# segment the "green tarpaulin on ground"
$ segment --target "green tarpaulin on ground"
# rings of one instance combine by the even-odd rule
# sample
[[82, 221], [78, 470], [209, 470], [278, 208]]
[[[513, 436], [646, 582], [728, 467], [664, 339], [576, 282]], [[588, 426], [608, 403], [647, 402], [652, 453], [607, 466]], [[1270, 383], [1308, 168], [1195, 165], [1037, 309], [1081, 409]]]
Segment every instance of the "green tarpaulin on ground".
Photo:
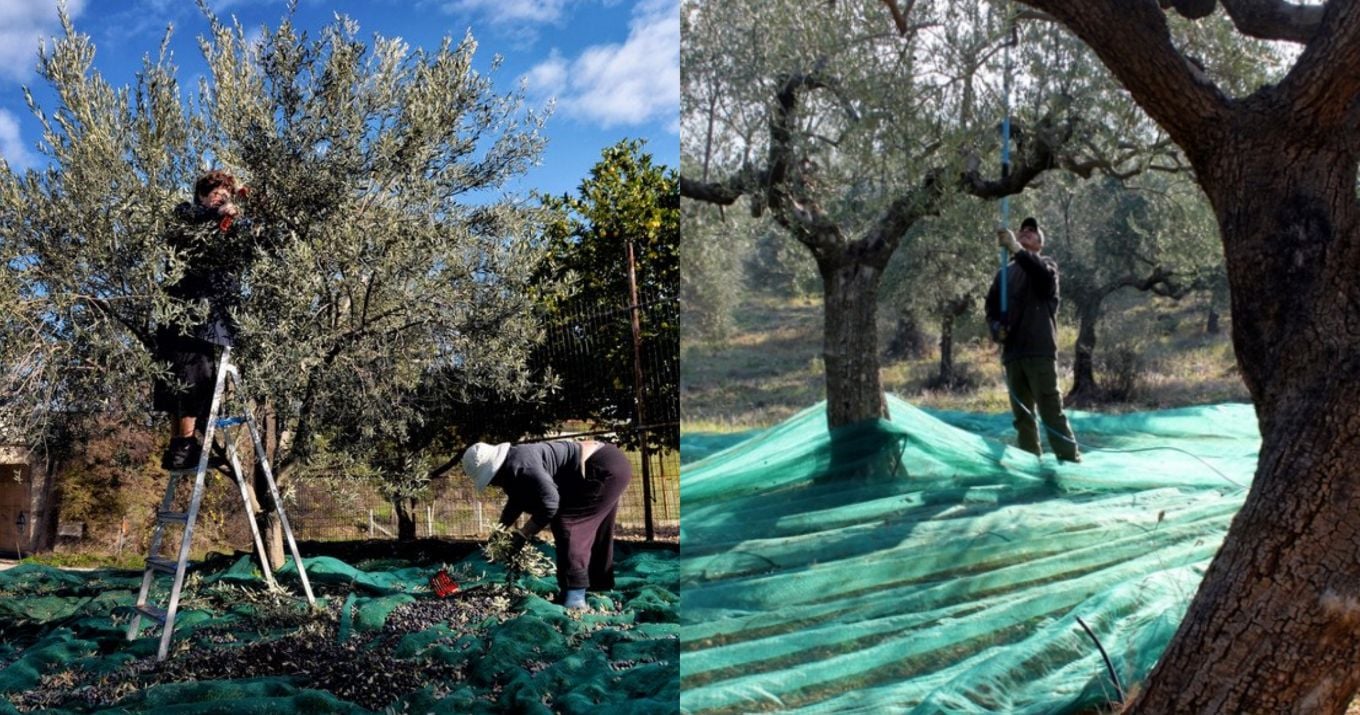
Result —
[[[521, 580], [528, 590], [513, 596], [490, 587], [504, 582], [505, 572], [476, 553], [451, 566], [463, 590], [447, 600], [436, 599], [427, 583], [440, 566], [391, 560], [357, 565], [326, 557], [304, 559], [324, 612], [310, 617], [300, 598], [267, 596], [249, 557], [217, 560], [193, 571], [182, 602], [171, 659], [161, 666], [154, 663], [160, 627], [146, 628], [134, 643], [125, 640], [128, 617], [142, 578], [140, 572], [112, 571], [72, 572], [25, 563], [0, 575], [0, 713], [49, 706], [33, 699], [37, 692], [55, 698], [57, 711], [91, 711], [115, 705], [116, 712], [259, 713], [365, 712], [407, 708], [412, 712], [668, 712], [678, 703], [677, 555], [672, 551], [619, 546], [617, 590], [589, 596], [593, 612], [574, 615], [544, 599], [557, 590], [552, 578]], [[281, 583], [297, 591], [296, 571], [290, 562], [278, 575]], [[379, 694], [359, 703], [345, 696], [349, 691]], [[212, 673], [250, 673], [253, 677], [214, 677]], [[114, 704], [107, 696], [124, 683]], [[309, 653], [316, 662], [298, 665]], [[83, 693], [98, 702], [87, 706]]]
[[885, 713], [1070, 713], [1114, 700], [1114, 687], [1094, 643], [1076, 622], [1079, 617], [1095, 632], [1125, 686], [1145, 678], [1172, 635], [1253, 479], [1260, 440], [1252, 407], [1232, 404], [1110, 416], [1074, 412], [1069, 415], [1085, 451], [1085, 463], [1070, 466], [1015, 449], [1009, 415], [928, 412], [889, 397], [890, 419], [827, 433], [824, 407], [818, 406], [712, 454], [701, 435], [686, 435], [682, 473], [681, 642], [682, 710], [693, 713], [768, 710]]

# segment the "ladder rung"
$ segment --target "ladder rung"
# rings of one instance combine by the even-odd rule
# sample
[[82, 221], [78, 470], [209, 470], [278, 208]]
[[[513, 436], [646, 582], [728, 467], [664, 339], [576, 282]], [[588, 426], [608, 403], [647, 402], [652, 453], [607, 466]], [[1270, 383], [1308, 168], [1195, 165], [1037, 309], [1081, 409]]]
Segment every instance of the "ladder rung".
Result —
[[147, 604], [143, 604], [136, 607], [137, 610], [144, 615], [153, 619], [162, 624], [166, 623], [167, 614], [165, 610], [158, 607]]
[[157, 520], [161, 523], [176, 523], [187, 524], [189, 515], [185, 512], [157, 511]]
[[222, 418], [217, 420], [216, 425], [219, 428], [225, 428], [244, 424], [248, 419], [244, 416], [233, 416], [235, 417]]
[[172, 477], [178, 477], [195, 476], [197, 473], [197, 467], [176, 470], [168, 470], [168, 474]]
[[177, 562], [166, 559], [153, 557], [147, 559], [147, 567], [152, 570], [172, 575], [176, 573], [177, 567]]

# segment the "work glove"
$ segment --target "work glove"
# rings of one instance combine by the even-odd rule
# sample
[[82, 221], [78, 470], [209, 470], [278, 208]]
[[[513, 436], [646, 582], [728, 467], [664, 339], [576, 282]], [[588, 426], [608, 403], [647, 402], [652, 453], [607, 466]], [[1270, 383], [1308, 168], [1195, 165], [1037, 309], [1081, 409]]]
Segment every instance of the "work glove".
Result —
[[520, 530], [516, 530], [511, 537], [511, 547], [512, 553], [517, 553], [523, 549], [528, 542], [528, 538]]
[[1015, 236], [1010, 230], [1003, 228], [997, 229], [998, 245], [1006, 249], [1012, 254], [1017, 253], [1023, 249]]
[[989, 326], [992, 340], [997, 343], [1004, 344], [1007, 337], [1007, 331], [1005, 325], [1000, 321], [990, 321]]

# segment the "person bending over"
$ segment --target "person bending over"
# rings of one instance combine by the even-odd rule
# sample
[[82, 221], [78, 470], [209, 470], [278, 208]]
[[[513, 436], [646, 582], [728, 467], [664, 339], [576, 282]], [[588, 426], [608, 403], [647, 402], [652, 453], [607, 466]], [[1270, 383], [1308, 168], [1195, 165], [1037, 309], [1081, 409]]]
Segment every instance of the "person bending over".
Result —
[[589, 441], [553, 441], [518, 445], [477, 443], [467, 449], [462, 459], [463, 470], [471, 478], [479, 494], [491, 484], [502, 489], [508, 498], [499, 522], [512, 529], [523, 513], [529, 513], [529, 520], [517, 530], [516, 539], [526, 542], [544, 528], [550, 528], [555, 541], [560, 603], [570, 609], [585, 609], [585, 590], [606, 590], [614, 588], [613, 557], [613, 530], [620, 499], [631, 478], [632, 468], [624, 453], [612, 444]]

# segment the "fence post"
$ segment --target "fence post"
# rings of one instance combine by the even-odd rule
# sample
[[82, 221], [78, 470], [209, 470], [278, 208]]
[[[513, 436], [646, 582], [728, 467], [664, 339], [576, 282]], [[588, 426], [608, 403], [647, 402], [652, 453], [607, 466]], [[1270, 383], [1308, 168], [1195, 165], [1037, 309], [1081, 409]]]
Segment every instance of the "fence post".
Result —
[[635, 417], [637, 430], [641, 438], [641, 464], [646, 541], [654, 541], [654, 533], [650, 471], [650, 449], [644, 431], [644, 379], [641, 354], [640, 302], [638, 296], [635, 265], [634, 243], [631, 237], [626, 241], [627, 257], [627, 271], [630, 294], [630, 309], [633, 344], [635, 393], [636, 408]]
[[374, 520], [374, 511], [370, 507], [368, 514], [369, 519], [368, 536], [370, 540], [374, 538], [375, 525]]

